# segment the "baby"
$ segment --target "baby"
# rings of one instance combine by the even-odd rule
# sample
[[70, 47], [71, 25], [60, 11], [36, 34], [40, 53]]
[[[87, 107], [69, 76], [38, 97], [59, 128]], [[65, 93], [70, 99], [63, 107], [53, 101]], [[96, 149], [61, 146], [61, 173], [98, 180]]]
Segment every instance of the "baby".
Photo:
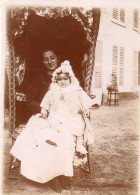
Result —
[[81, 153], [82, 154], [86, 154], [87, 152], [86, 148], [84, 146], [84, 131], [85, 125], [82, 114], [81, 104], [81, 102], [84, 106], [86, 112], [92, 104], [92, 100], [89, 97], [82, 89], [79, 85], [79, 83], [75, 76], [69, 63], [69, 61], [64, 61], [61, 65], [54, 73], [52, 79], [52, 83], [49, 90], [44, 97], [41, 103], [41, 116], [44, 118], [48, 118], [49, 123], [51, 128], [52, 128], [58, 131], [65, 131], [67, 130], [71, 132], [76, 143], [76, 151]]

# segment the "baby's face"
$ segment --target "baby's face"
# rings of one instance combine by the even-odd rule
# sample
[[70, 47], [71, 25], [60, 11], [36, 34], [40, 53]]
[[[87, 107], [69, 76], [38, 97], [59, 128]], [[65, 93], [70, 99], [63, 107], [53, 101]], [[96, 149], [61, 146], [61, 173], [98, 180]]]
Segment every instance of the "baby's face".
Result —
[[62, 73], [58, 75], [57, 79], [57, 83], [60, 87], [64, 88], [70, 85], [70, 79], [68, 75], [63, 73]]

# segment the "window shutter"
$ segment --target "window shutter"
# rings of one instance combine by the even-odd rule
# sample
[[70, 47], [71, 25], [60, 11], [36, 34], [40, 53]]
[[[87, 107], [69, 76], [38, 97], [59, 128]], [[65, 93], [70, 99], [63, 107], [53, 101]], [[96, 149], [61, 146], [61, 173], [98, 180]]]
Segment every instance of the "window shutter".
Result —
[[95, 64], [94, 69], [94, 87], [97, 88], [101, 88], [102, 72], [102, 67], [100, 66], [96, 66]]
[[121, 8], [115, 8], [113, 9], [112, 10], [112, 21], [116, 24], [123, 26], [126, 26], [126, 18], [125, 17], [126, 13], [124, 8], [119, 9]]
[[102, 84], [101, 82], [102, 80], [102, 69], [101, 65], [102, 65], [103, 49], [103, 42], [99, 40], [98, 39], [96, 46], [95, 55], [95, 59], [94, 74], [94, 88], [101, 88]]
[[124, 9], [120, 9], [120, 21], [123, 23], [125, 23], [125, 10]]
[[138, 29], [138, 10], [134, 10], [134, 28]]
[[120, 47], [120, 61], [119, 74], [119, 86], [123, 86], [124, 84], [124, 48], [122, 47]]
[[[138, 18], [138, 32], [140, 33], [140, 14], [139, 14], [139, 18]], [[139, 12], [140, 13], [140, 12]]]
[[116, 19], [117, 21], [118, 19], [118, 9], [116, 8], [114, 8], [112, 14], [112, 18]]
[[113, 50], [112, 63], [112, 73], [116, 75], [117, 77], [117, 72], [118, 66], [117, 68], [118, 62], [118, 46], [114, 45], [113, 46]]
[[117, 80], [119, 86], [123, 86], [124, 84], [124, 47], [119, 47], [115, 45], [113, 45], [113, 49], [112, 60], [112, 74], [115, 74], [117, 77], [118, 82]]
[[133, 73], [133, 86], [136, 87], [138, 86], [138, 52], [136, 51], [134, 51], [134, 64], [133, 68], [134, 66]]
[[140, 52], [138, 52], [138, 86], [140, 86]]
[[96, 45], [95, 56], [95, 63], [100, 64], [102, 64], [103, 48], [102, 50], [103, 44], [103, 42], [98, 40]]

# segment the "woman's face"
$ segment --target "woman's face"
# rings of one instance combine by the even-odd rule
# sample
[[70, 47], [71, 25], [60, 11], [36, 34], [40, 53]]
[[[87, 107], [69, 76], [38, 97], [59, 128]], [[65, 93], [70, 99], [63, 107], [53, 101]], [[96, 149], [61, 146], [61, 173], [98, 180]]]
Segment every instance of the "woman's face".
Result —
[[54, 52], [52, 51], [45, 51], [43, 54], [43, 63], [46, 68], [50, 71], [54, 71], [58, 66], [58, 59]]
[[58, 73], [57, 79], [57, 83], [60, 87], [64, 88], [70, 85], [70, 79], [68, 75], [63, 73], [59, 74]]

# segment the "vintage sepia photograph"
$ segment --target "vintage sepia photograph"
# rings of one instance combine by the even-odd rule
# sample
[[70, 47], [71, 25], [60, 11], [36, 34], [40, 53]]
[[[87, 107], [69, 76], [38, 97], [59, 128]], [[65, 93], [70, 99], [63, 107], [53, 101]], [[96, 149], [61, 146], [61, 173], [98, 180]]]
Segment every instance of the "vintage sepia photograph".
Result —
[[1, 195], [53, 195], [57, 194], [72, 195], [139, 195], [139, 164], [140, 94], [140, 0], [116, 0], [112, 1], [98, 0], [89, 0], [85, 3], [81, 0], [70, 1], [34, 0], [10, 0], [0, 2], [1, 48], [1, 62], [0, 77], [1, 98], [0, 105], [1, 131], [0, 136], [1, 158], [0, 164], [1, 172]]

